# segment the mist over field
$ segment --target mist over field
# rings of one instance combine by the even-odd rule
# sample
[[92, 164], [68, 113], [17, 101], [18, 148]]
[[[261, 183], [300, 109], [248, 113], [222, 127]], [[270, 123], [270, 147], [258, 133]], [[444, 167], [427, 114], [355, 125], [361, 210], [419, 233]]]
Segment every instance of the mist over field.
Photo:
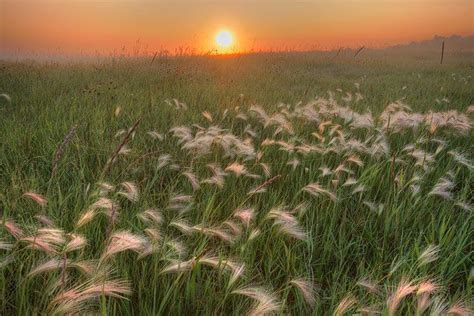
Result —
[[[446, 37], [435, 35], [432, 39], [409, 42], [377, 48], [360, 44], [354, 47], [339, 46], [331, 49], [321, 49], [317, 42], [313, 45], [298, 47], [289, 47], [281, 46], [268, 49], [254, 49], [242, 52], [231, 50], [228, 55], [281, 54], [306, 54], [311, 53], [317, 55], [339, 57], [352, 57], [362, 52], [366, 55], [373, 56], [385, 56], [389, 58], [399, 58], [412, 57], [435, 59], [441, 55], [443, 42], [445, 46], [444, 51], [451, 56], [458, 56], [471, 57], [474, 52], [474, 36], [451, 35]], [[139, 38], [132, 46], [122, 46], [109, 51], [84, 51], [66, 52], [60, 46], [38, 51], [39, 50], [0, 49], [0, 58], [4, 60], [24, 60], [66, 62], [98, 62], [110, 59], [127, 57], [136, 59], [157, 56], [165, 57], [190, 56], [207, 56], [220, 55], [219, 49], [200, 51], [193, 46], [181, 45], [173, 49], [151, 49], [147, 43], [141, 42]]]

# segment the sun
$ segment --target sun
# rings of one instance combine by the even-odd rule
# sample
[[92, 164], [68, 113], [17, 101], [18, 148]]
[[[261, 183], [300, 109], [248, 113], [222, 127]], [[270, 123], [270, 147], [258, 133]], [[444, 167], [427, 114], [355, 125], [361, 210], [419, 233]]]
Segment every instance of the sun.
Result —
[[215, 41], [218, 46], [222, 48], [229, 48], [234, 42], [233, 36], [231, 32], [227, 30], [223, 30], [221, 31], [220, 31], [216, 34]]

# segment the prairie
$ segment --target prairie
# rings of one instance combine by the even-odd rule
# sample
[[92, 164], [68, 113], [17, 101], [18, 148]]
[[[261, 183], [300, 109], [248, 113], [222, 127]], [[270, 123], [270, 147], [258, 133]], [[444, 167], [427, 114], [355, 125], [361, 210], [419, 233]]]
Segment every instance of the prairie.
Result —
[[120, 57], [83, 61], [0, 61], [0, 251], [0, 313], [6, 315], [100, 313], [104, 315], [249, 314], [341, 315], [353, 313], [395, 315], [439, 314], [466, 315], [472, 314], [474, 269], [473, 219], [474, 165], [474, 130], [473, 54], [448, 54], [441, 66], [437, 54], [400, 55], [364, 52], [356, 57], [331, 53], [275, 53], [234, 56]]

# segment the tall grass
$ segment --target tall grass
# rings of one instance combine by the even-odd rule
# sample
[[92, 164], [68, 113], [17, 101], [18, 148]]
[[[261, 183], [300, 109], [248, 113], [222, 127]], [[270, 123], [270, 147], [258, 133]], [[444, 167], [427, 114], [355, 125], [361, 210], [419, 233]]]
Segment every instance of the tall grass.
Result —
[[73, 64], [3, 62], [0, 89], [9, 100], [0, 104], [0, 212], [0, 310], [2, 314], [58, 314], [99, 312], [105, 314], [313, 314], [380, 313], [389, 315], [433, 313], [467, 315], [472, 314], [473, 274], [473, 171], [472, 92], [471, 61], [459, 58], [440, 64], [407, 58], [394, 61], [361, 55], [355, 61], [311, 54], [263, 54], [228, 58], [182, 57], [154, 57], [154, 61], [126, 60]]

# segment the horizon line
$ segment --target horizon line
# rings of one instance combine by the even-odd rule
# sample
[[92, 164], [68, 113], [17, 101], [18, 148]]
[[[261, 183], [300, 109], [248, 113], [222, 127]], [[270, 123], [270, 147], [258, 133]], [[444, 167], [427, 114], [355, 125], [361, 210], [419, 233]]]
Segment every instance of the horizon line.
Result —
[[[445, 41], [451, 39], [467, 39], [474, 38], [474, 33], [467, 35], [452, 34], [447, 36], [434, 35], [430, 38], [377, 46], [364, 44], [349, 46], [336, 46], [329, 48], [317, 48], [317, 44], [307, 48], [295, 47], [273, 47], [265, 49], [233, 50], [224, 53], [220, 53], [216, 47], [211, 50], [199, 50], [190, 46], [180, 46], [173, 49], [167, 49], [163, 48], [152, 50], [148, 48], [141, 51], [139, 47], [128, 48], [124, 45], [119, 49], [114, 49], [107, 51], [94, 50], [89, 52], [82, 50], [78, 52], [62, 52], [59, 50], [22, 50], [17, 48], [0, 51], [0, 59], [13, 59], [17, 58], [24, 59], [40, 59], [55, 58], [59, 59], [92, 58], [110, 58], [125, 57], [130, 58], [161, 57], [192, 57], [212, 57], [225, 56], [230, 57], [234, 56], [277, 53], [325, 53], [362, 50], [371, 51], [380, 51], [392, 49], [407, 48], [411, 45], [437, 41]], [[461, 49], [465, 52], [474, 52], [474, 46], [466, 49]], [[425, 48], [426, 52], [433, 49]]]

